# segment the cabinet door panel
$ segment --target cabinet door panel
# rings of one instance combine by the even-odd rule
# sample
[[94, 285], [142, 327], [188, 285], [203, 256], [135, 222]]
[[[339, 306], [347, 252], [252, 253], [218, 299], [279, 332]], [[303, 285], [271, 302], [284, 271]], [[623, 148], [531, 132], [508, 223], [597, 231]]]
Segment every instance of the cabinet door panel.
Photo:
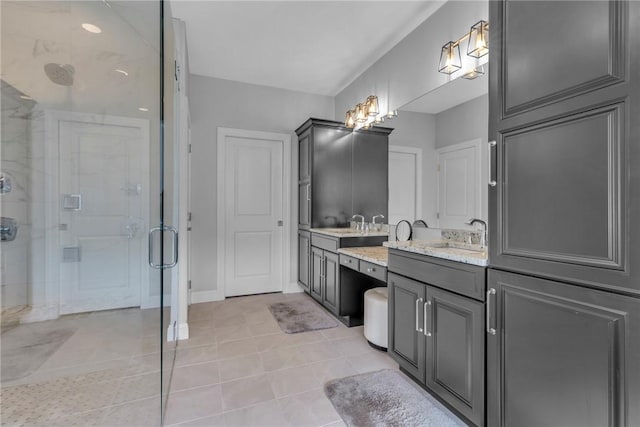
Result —
[[347, 226], [349, 220], [353, 214], [352, 209], [352, 193], [351, 189], [352, 171], [352, 139], [350, 130], [318, 127], [313, 130], [314, 136], [312, 162], [312, 179], [313, 186], [311, 193], [312, 204], [311, 227], [315, 228], [324, 227], [336, 227]]
[[640, 425], [640, 407], [636, 404], [640, 399], [640, 300], [613, 294], [516, 274], [490, 270], [488, 287], [495, 289], [495, 314], [490, 317], [497, 330], [497, 335], [487, 335], [488, 424], [494, 426], [605, 426]]
[[299, 140], [299, 181], [309, 180], [310, 176], [310, 159], [311, 153], [310, 132], [306, 132]]
[[301, 183], [297, 186], [299, 187], [298, 194], [298, 223], [300, 227], [308, 228], [310, 225], [311, 195], [311, 184], [307, 182], [308, 183]]
[[426, 385], [478, 426], [484, 425], [484, 333], [483, 329], [484, 307], [482, 303], [429, 286], [427, 290], [427, 330], [431, 335], [426, 339]]
[[311, 272], [310, 295], [315, 299], [320, 302], [322, 302], [322, 292], [324, 276], [323, 265], [324, 264], [323, 257], [323, 250], [311, 246]]
[[323, 294], [323, 305], [336, 315], [338, 313], [340, 292], [339, 285], [339, 258], [338, 254], [325, 251], [324, 253], [325, 271], [325, 276]]
[[366, 131], [353, 133], [353, 178], [352, 182], [353, 202], [353, 214], [361, 214], [366, 216], [367, 220], [374, 215], [381, 214], [388, 218], [388, 135], [378, 134]]
[[[640, 162], [640, 127], [636, 118], [640, 116], [640, 74], [632, 71], [640, 69], [640, 1], [523, 1], [505, 0], [490, 2], [491, 41], [490, 72], [489, 139], [497, 141], [491, 155], [493, 185], [489, 191], [489, 245], [491, 265], [497, 268], [640, 296], [640, 269], [635, 264], [640, 254], [640, 175], [634, 171]], [[581, 37], [575, 29], [587, 27], [589, 34]], [[561, 70], [550, 65], [562, 63]]]
[[298, 282], [306, 292], [309, 292], [310, 272], [310, 258], [311, 254], [310, 237], [310, 232], [299, 231], [298, 236]]
[[424, 383], [425, 373], [425, 336], [421, 330], [423, 323], [421, 313], [426, 294], [426, 285], [404, 277], [389, 272], [388, 276], [389, 314], [389, 336], [388, 351], [390, 355], [403, 368], [418, 380]]
[[536, 106], [615, 82], [625, 70], [622, 60], [622, 38], [618, 36], [623, 29], [621, 16], [622, 2], [584, 1], [577, 6], [571, 1], [505, 1], [503, 12], [505, 17], [504, 38], [509, 42], [501, 46], [504, 70], [504, 106], [507, 114]]

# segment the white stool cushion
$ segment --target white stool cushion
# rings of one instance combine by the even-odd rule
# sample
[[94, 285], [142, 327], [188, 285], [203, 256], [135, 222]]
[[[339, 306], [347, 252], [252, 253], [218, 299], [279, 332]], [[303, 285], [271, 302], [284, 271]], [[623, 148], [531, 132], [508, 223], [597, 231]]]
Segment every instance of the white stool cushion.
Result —
[[370, 342], [380, 347], [387, 348], [388, 344], [388, 292], [386, 287], [378, 287], [366, 291], [364, 295], [364, 334], [366, 339]]

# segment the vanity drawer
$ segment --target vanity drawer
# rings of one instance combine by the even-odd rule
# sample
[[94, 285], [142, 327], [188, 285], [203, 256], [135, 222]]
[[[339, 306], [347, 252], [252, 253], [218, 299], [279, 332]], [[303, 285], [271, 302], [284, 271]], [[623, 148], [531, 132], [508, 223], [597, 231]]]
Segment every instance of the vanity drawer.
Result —
[[357, 271], [359, 270], [359, 263], [360, 261], [356, 258], [347, 255], [341, 254], [340, 255], [340, 265], [353, 269]]
[[339, 246], [338, 239], [322, 236], [312, 232], [311, 237], [311, 245], [319, 248], [333, 252], [337, 252]]
[[372, 263], [360, 260], [359, 267], [359, 271], [364, 274], [385, 282], [386, 284], [387, 278], [387, 270], [385, 267]]

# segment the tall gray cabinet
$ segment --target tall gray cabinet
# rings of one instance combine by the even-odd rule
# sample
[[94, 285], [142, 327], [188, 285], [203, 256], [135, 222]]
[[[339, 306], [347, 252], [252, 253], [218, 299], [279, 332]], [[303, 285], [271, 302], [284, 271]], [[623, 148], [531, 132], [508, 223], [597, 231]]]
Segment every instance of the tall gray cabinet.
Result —
[[487, 286], [492, 293], [487, 301], [487, 424], [493, 426], [640, 426], [640, 318], [640, 115], [640, 1], [519, 1], [507, 0], [490, 2], [490, 139], [495, 139], [491, 149], [490, 208], [490, 267]]
[[309, 228], [348, 227], [351, 217], [355, 214], [361, 214], [370, 222], [372, 215], [381, 214], [388, 217], [388, 137], [392, 129], [379, 127], [358, 131], [347, 128], [340, 122], [311, 118], [301, 125], [296, 131], [299, 143], [298, 206], [298, 252], [299, 256], [298, 273], [298, 283], [308, 292], [320, 299], [320, 290], [312, 291], [313, 282], [312, 271], [319, 275], [322, 270], [318, 264], [314, 269], [309, 232]]

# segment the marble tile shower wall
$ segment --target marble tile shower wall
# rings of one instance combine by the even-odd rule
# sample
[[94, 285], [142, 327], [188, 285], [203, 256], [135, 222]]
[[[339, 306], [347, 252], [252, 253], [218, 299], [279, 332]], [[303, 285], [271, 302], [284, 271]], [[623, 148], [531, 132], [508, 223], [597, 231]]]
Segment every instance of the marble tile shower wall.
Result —
[[29, 120], [32, 101], [20, 102], [18, 94], [9, 86], [2, 85], [3, 99], [1, 115], [2, 124], [1, 137], [2, 142], [0, 171], [11, 180], [11, 192], [0, 195], [0, 199], [2, 216], [16, 219], [19, 227], [16, 239], [10, 242], [2, 242], [1, 272], [2, 294], [2, 309], [27, 305], [28, 294], [30, 230], [29, 211], [30, 193], [29, 188], [30, 176], [29, 147]]

